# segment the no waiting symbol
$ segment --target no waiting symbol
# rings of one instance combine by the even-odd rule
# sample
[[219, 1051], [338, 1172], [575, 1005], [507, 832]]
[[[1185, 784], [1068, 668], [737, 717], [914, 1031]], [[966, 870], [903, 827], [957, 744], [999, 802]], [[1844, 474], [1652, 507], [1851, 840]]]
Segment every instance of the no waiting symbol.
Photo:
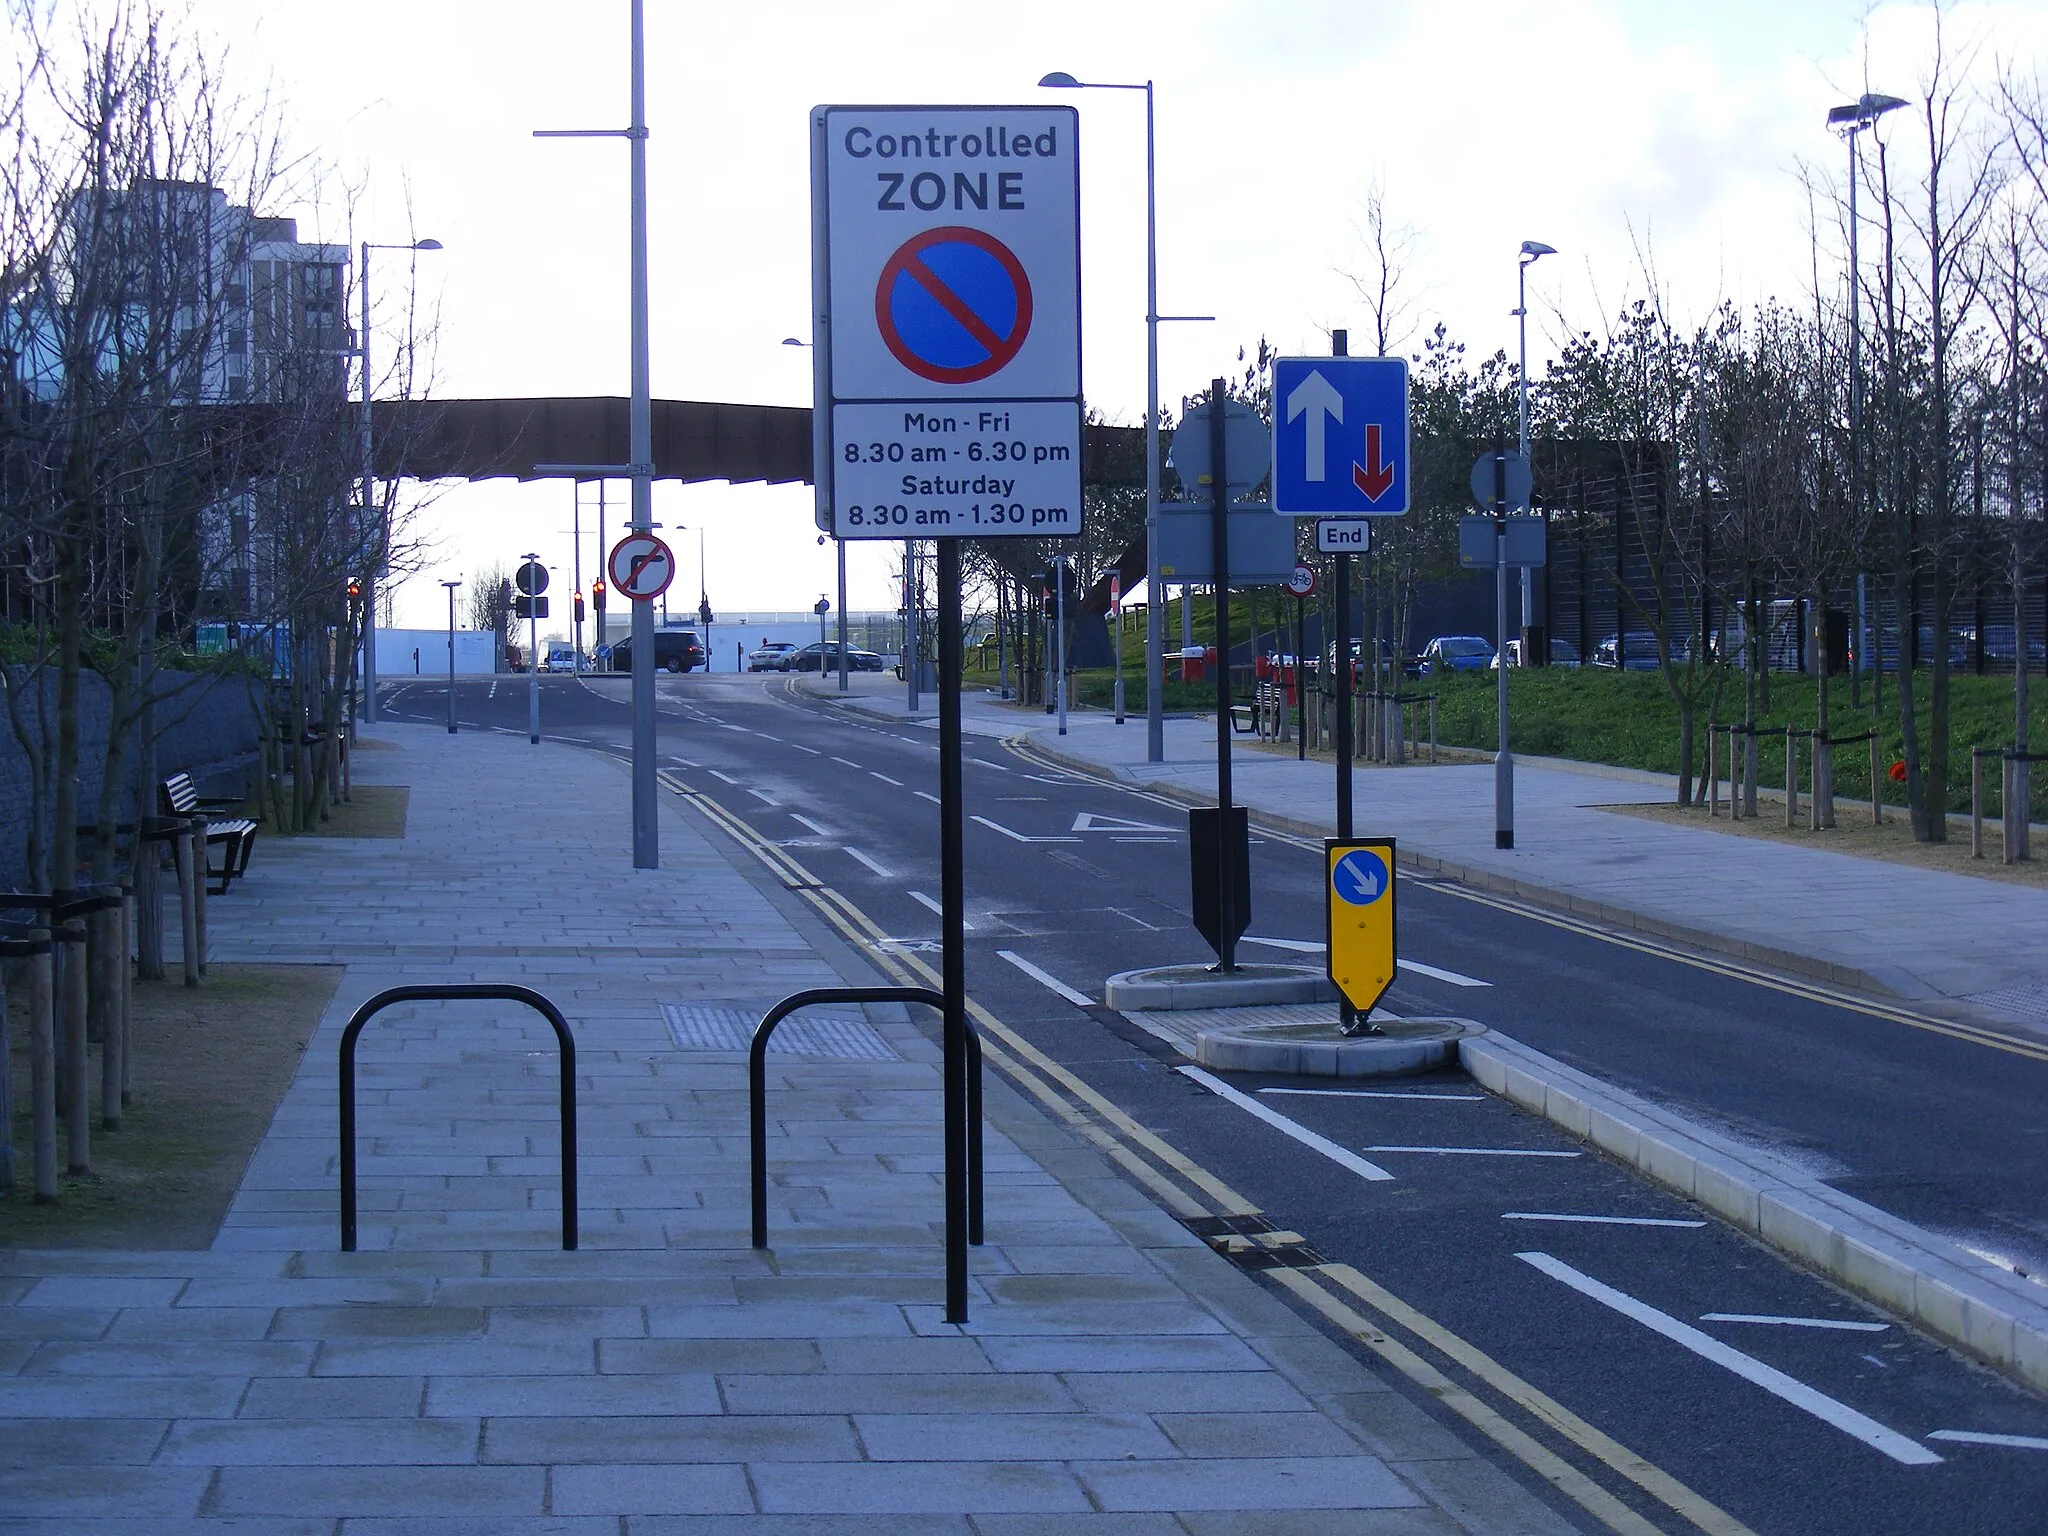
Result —
[[1032, 316], [1031, 287], [1023, 265], [1004, 243], [981, 231], [958, 225], [927, 229], [901, 246], [884, 265], [876, 289], [876, 319], [882, 339], [900, 363], [921, 378], [943, 384], [967, 384], [991, 377], [1016, 357], [1028, 334]]

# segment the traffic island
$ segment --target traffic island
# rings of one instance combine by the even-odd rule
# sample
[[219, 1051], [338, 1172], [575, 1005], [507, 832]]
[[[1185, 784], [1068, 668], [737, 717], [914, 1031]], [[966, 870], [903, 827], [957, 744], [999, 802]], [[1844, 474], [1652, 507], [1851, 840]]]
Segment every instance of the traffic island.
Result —
[[1199, 1064], [1216, 1070], [1347, 1078], [1409, 1074], [1457, 1065], [1460, 1041], [1486, 1033], [1486, 1026], [1472, 1020], [1451, 1017], [1394, 1019], [1378, 1014], [1375, 1035], [1347, 1036], [1340, 1033], [1334, 1019], [1304, 1022], [1222, 1024], [1196, 1030], [1193, 1055]]
[[1338, 1002], [1338, 991], [1322, 970], [1304, 966], [1279, 964], [1240, 964], [1227, 973], [1202, 965], [1163, 966], [1119, 973], [1106, 979], [1105, 1004], [1118, 1011], [1189, 1010]]

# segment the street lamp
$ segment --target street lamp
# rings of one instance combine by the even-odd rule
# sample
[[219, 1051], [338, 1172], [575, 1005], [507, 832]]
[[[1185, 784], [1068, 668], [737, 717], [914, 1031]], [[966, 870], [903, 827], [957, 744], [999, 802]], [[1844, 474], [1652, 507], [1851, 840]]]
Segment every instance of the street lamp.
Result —
[[[1519, 344], [1518, 382], [1519, 452], [1525, 464], [1529, 464], [1530, 440], [1526, 332], [1526, 270], [1543, 256], [1557, 253], [1554, 248], [1540, 241], [1523, 240], [1518, 259], [1518, 299], [1515, 314], [1518, 320]], [[1533, 570], [1525, 566], [1520, 575], [1524, 642], [1520, 663], [1525, 666], [1536, 665], [1528, 653], [1533, 614]], [[1503, 668], [1505, 664], [1505, 635], [1501, 635]], [[1546, 632], [1543, 649], [1548, 649]]]
[[[438, 251], [444, 248], [438, 240], [425, 238], [408, 244], [361, 243], [358, 285], [360, 324], [357, 349], [361, 378], [360, 448], [362, 465], [362, 515], [369, 519], [374, 499], [374, 474], [371, 415], [372, 378], [369, 351], [371, 312], [368, 277], [370, 250]], [[375, 591], [381, 565], [387, 553], [388, 535], [380, 512], [374, 559], [363, 561], [362, 675], [364, 686], [364, 722], [377, 722], [377, 683], [375, 633]]]
[[[849, 676], [846, 558], [845, 541], [833, 535], [836, 550], [839, 623], [839, 689], [843, 694], [850, 691]], [[788, 347], [809, 348], [814, 344], [792, 336], [783, 338], [781, 345]]]
[[448, 594], [448, 678], [447, 729], [449, 734], [457, 734], [455, 695], [455, 681], [456, 591], [462, 584], [460, 579], [441, 581]]
[[1056, 71], [1043, 76], [1038, 85], [1048, 88], [1141, 91], [1145, 94], [1146, 129], [1147, 301], [1147, 409], [1144, 432], [1146, 463], [1147, 610], [1148, 693], [1147, 714], [1147, 761], [1163, 762], [1163, 630], [1162, 581], [1159, 560], [1159, 499], [1157, 434], [1160, 422], [1158, 392], [1158, 325], [1163, 321], [1211, 321], [1214, 316], [1161, 316], [1157, 312], [1156, 144], [1152, 80], [1139, 84], [1084, 82], [1065, 72]]
[[[1852, 527], [1860, 520], [1862, 489], [1860, 428], [1861, 402], [1858, 232], [1856, 135], [1873, 126], [1882, 115], [1909, 104], [1896, 96], [1867, 92], [1856, 101], [1829, 109], [1827, 125], [1842, 137], [1849, 150], [1849, 275], [1850, 331], [1849, 346]], [[1857, 661], [1851, 672], [1853, 693], [1859, 693], [1863, 658], [1869, 654], [1866, 624], [1865, 575], [1858, 571]]]

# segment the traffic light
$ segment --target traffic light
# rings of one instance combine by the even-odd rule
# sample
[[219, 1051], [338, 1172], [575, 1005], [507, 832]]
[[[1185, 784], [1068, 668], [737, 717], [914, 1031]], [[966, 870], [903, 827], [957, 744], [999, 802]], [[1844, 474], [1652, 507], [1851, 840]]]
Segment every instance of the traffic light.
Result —
[[352, 604], [359, 602], [362, 596], [362, 587], [360, 579], [352, 577], [346, 580], [346, 594], [348, 601]]
[[585, 620], [585, 602], [583, 594], [579, 591], [574, 594], [573, 603], [574, 622], [580, 626]]
[[606, 600], [606, 590], [605, 583], [601, 580], [597, 580], [592, 583], [591, 596], [591, 602], [596, 612], [601, 616], [605, 608]]

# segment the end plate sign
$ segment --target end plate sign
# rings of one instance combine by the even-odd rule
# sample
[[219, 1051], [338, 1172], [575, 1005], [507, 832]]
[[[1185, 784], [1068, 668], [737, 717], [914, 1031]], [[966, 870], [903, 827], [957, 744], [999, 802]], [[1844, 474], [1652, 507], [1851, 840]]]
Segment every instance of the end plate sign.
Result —
[[825, 107], [813, 109], [814, 459], [818, 526], [842, 538], [1064, 536], [1080, 533], [1081, 409], [1076, 111], [1069, 107]]

